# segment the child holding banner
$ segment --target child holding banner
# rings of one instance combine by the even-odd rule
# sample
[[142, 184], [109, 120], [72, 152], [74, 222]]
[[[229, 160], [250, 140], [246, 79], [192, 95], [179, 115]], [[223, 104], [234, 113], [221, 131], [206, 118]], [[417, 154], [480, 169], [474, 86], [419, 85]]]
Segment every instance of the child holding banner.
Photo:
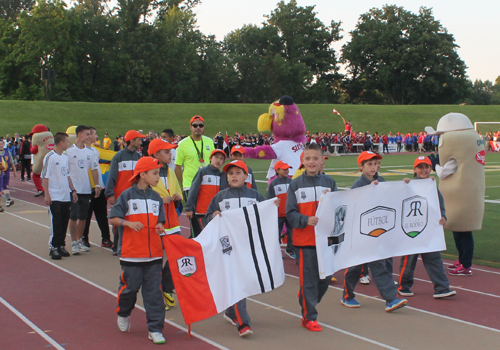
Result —
[[[368, 263], [369, 268], [372, 272], [372, 276], [374, 280], [382, 298], [386, 300], [385, 312], [390, 312], [405, 306], [407, 303], [407, 299], [399, 299], [397, 296], [397, 289], [394, 283], [390, 269], [392, 266], [392, 260], [388, 259], [384, 259]], [[380, 155], [370, 151], [364, 151], [359, 155], [357, 160], [359, 169], [362, 173], [361, 177], [356, 180], [351, 188], [356, 188], [368, 185], [372, 183], [375, 185], [384, 180], [380, 177], [375, 179], [379, 166], [378, 160], [383, 159]], [[344, 289], [341, 304], [350, 308], [360, 308], [360, 303], [355, 300], [354, 289], [361, 275], [362, 265], [347, 268], [345, 274]]]
[[[433, 297], [437, 299], [449, 297], [456, 295], [456, 290], [449, 290], [449, 281], [446, 274], [441, 254], [438, 250], [437, 252], [432, 252], [420, 254], [424, 265], [431, 280], [434, 286], [434, 293]], [[415, 269], [419, 253], [402, 257], [401, 261], [398, 293], [403, 296], [413, 296], [414, 294], [411, 290], [413, 283]], [[420, 156], [414, 161], [414, 179], [427, 179], [432, 169], [432, 162], [428, 157]], [[437, 189], [440, 207], [441, 217], [439, 224], [444, 225], [446, 222], [446, 211], [444, 205], [444, 200], [442, 194]], [[409, 183], [411, 179], [405, 178], [404, 182]]]
[[315, 215], [320, 197], [328, 191], [337, 191], [336, 182], [330, 177], [321, 173], [324, 162], [322, 147], [315, 143], [311, 143], [304, 148], [302, 164], [306, 167], [304, 173], [291, 182], [288, 189], [286, 208], [286, 217], [293, 228], [293, 244], [296, 248], [300, 280], [300, 289], [298, 294], [299, 302], [302, 308], [302, 326], [311, 331], [317, 332], [323, 330], [317, 321], [318, 313], [316, 307], [326, 292], [331, 281], [331, 275], [321, 280], [319, 276], [314, 227], [318, 223], [318, 219]]

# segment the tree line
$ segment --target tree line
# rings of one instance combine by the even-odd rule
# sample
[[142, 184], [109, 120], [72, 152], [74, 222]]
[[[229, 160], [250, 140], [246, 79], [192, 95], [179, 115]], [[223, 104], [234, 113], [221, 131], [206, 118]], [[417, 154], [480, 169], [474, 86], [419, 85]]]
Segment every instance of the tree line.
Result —
[[[478, 81], [473, 83], [465, 76], [466, 65], [459, 57], [454, 37], [433, 17], [431, 9], [423, 7], [416, 14], [394, 5], [371, 9], [360, 16], [356, 28], [351, 32], [352, 38], [336, 53], [331, 44], [342, 39], [341, 22], [331, 21], [328, 25], [318, 19], [313, 6], [298, 7], [296, 0], [279, 2], [260, 25], [246, 25], [227, 34], [222, 41], [203, 34], [198, 28], [193, 10], [201, 0], [119, 0], [113, 8], [108, 0], [80, 0], [70, 8], [60, 0], [0, 0], [0, 99], [44, 100], [46, 86], [50, 92], [50, 99], [60, 101], [185, 103], [203, 102], [234, 103], [268, 103], [281, 95], [291, 95], [299, 103], [445, 104], [462, 103], [487, 104], [500, 102], [500, 78], [494, 83]], [[54, 70], [56, 79], [45, 83], [41, 78], [41, 70]], [[348, 67], [345, 74], [340, 73], [341, 63]]]

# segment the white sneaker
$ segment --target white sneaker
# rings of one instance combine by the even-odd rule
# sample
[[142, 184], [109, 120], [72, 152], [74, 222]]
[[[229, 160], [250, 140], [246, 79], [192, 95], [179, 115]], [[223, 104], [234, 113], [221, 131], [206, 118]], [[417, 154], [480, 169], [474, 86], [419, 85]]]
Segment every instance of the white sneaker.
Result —
[[118, 327], [120, 331], [125, 332], [130, 331], [130, 326], [131, 322], [130, 321], [130, 317], [124, 317], [118, 316], [117, 323]]
[[88, 252], [90, 250], [89, 247], [85, 246], [82, 241], [82, 239], [81, 239], [79, 240], [78, 241], [78, 242], [80, 249], [81, 252]]
[[80, 254], [80, 246], [78, 242], [79, 241], [73, 241], [72, 244], [72, 254], [75, 255]]
[[366, 276], [361, 277], [359, 281], [362, 284], [366, 284], [364, 285], [370, 284], [370, 278], [368, 275]]
[[157, 332], [149, 332], [148, 338], [154, 342], [156, 344], [161, 344], [165, 343], [165, 339], [162, 334], [163, 333]]

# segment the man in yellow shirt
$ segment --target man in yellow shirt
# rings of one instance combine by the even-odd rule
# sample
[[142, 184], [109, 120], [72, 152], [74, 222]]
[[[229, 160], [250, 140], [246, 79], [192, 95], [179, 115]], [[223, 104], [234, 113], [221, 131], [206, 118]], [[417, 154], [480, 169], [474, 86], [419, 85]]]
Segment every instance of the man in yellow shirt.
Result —
[[108, 133], [105, 133], [102, 144], [103, 149], [105, 150], [109, 150], [112, 142], [108, 135]]

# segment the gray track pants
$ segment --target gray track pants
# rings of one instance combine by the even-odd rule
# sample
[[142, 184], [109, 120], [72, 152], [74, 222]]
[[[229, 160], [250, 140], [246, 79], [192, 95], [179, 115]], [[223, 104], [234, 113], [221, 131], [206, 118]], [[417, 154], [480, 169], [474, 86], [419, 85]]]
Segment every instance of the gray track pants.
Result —
[[[432, 252], [420, 254], [429, 277], [433, 284], [435, 293], [440, 293], [449, 292], [449, 281], [447, 276], [445, 270], [441, 254], [440, 252]], [[414, 273], [419, 253], [402, 257], [401, 260], [399, 282], [400, 287], [397, 289], [404, 291], [409, 291], [413, 285], [414, 279]]]

